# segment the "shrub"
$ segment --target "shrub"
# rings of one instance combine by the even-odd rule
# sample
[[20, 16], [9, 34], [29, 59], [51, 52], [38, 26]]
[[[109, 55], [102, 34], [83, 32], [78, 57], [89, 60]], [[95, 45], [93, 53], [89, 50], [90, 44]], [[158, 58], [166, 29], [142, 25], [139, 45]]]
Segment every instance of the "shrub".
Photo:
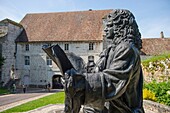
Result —
[[10, 93], [7, 89], [3, 88], [0, 88], [0, 95], [5, 94], [9, 94]]
[[[148, 59], [142, 60], [142, 64], [144, 66], [144, 68], [148, 69], [149, 68], [149, 63], [152, 62], [152, 64], [155, 66], [153, 68], [156, 68], [158, 66], [164, 68], [164, 66], [161, 63], [158, 62], [162, 60], [162, 61], [165, 61], [166, 59], [170, 58], [170, 53], [162, 54], [163, 55], [153, 56], [154, 57], [148, 58]], [[151, 70], [155, 70], [155, 69], [151, 69]], [[150, 70], [150, 69], [149, 69]]]
[[154, 81], [153, 82], [146, 84], [144, 84], [144, 90], [146, 88], [147, 89], [154, 93], [155, 93], [156, 99], [157, 97], [156, 101], [160, 103], [162, 103], [166, 105], [170, 106], [170, 94], [168, 93], [170, 90], [170, 81], [166, 82], [162, 82], [158, 83]]
[[144, 89], [143, 92], [143, 99], [155, 101], [157, 100], [154, 93], [147, 89]]

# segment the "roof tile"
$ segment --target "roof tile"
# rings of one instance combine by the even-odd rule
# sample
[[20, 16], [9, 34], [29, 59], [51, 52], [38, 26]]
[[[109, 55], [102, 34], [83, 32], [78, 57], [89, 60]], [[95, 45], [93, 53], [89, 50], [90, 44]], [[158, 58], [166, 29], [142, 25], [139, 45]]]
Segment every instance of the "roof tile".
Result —
[[110, 12], [113, 10], [93, 10], [91, 11], [87, 11], [67, 12], [48, 13], [28, 14], [27, 14], [20, 23], [24, 28], [25, 29], [21, 35], [20, 35], [16, 41], [22, 42], [26, 41], [30, 42], [41, 41], [101, 41], [103, 40], [102, 31], [102, 18]]
[[141, 51], [147, 55], [158, 55], [166, 53], [170, 53], [170, 38], [144, 38], [146, 39], [142, 39], [142, 43], [143, 47]]

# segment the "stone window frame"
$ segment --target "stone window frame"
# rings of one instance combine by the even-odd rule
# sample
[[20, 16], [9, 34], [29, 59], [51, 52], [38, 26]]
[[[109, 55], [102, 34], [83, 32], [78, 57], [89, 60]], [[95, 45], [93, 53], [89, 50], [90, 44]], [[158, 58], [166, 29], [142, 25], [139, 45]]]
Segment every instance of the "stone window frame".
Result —
[[50, 43], [45, 44], [49, 47], [53, 45]]
[[46, 65], [51, 66], [52, 66], [52, 59], [50, 57], [46, 56]]
[[30, 65], [30, 56], [24, 56], [25, 60], [25, 65]]
[[68, 51], [69, 49], [69, 44], [67, 43], [65, 44], [64, 45], [64, 50]]
[[89, 50], [94, 50], [94, 42], [90, 42], [89, 45]]
[[25, 51], [29, 51], [30, 47], [29, 49], [29, 44], [26, 44], [25, 47]]

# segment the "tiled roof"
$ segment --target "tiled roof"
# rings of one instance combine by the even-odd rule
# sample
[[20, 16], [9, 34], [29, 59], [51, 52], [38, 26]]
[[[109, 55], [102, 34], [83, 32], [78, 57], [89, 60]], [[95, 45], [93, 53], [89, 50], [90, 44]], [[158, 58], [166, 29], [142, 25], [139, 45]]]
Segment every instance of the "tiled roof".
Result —
[[67, 12], [48, 13], [28, 14], [26, 15], [20, 23], [24, 28], [25, 29], [21, 34], [16, 41], [20, 42], [24, 42], [26, 41], [30, 42], [49, 41], [101, 41], [103, 40], [102, 31], [102, 18], [110, 12], [113, 10], [95, 10], [89, 11], [91, 10], [87, 11]]
[[1, 19], [0, 23], [10, 23], [17, 26], [22, 28], [22, 25], [14, 21], [7, 18], [2, 20]]
[[147, 39], [142, 39], [142, 43], [143, 47], [141, 51], [143, 51], [141, 52], [147, 55], [157, 55], [166, 53], [170, 53], [170, 38], [145, 38]]

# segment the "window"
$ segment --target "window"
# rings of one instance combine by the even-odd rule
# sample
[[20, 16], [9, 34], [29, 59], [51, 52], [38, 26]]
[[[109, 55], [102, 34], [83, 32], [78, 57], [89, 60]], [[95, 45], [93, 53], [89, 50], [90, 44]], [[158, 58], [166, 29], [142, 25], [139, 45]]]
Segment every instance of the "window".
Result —
[[47, 47], [49, 47], [53, 44], [49, 43], [45, 45], [49, 46]]
[[47, 55], [46, 59], [47, 61], [47, 65], [52, 65], [52, 61]]
[[46, 43], [45, 45], [44, 43], [42, 47], [49, 47], [53, 45], [50, 43]]
[[29, 44], [26, 44], [25, 46], [25, 50], [28, 51], [29, 51]]
[[65, 44], [65, 46], [64, 50], [69, 50], [69, 44]]
[[30, 57], [29, 56], [25, 56], [25, 65], [30, 65]]
[[89, 43], [89, 50], [93, 50], [94, 49], [93, 45], [94, 47], [94, 43]]

